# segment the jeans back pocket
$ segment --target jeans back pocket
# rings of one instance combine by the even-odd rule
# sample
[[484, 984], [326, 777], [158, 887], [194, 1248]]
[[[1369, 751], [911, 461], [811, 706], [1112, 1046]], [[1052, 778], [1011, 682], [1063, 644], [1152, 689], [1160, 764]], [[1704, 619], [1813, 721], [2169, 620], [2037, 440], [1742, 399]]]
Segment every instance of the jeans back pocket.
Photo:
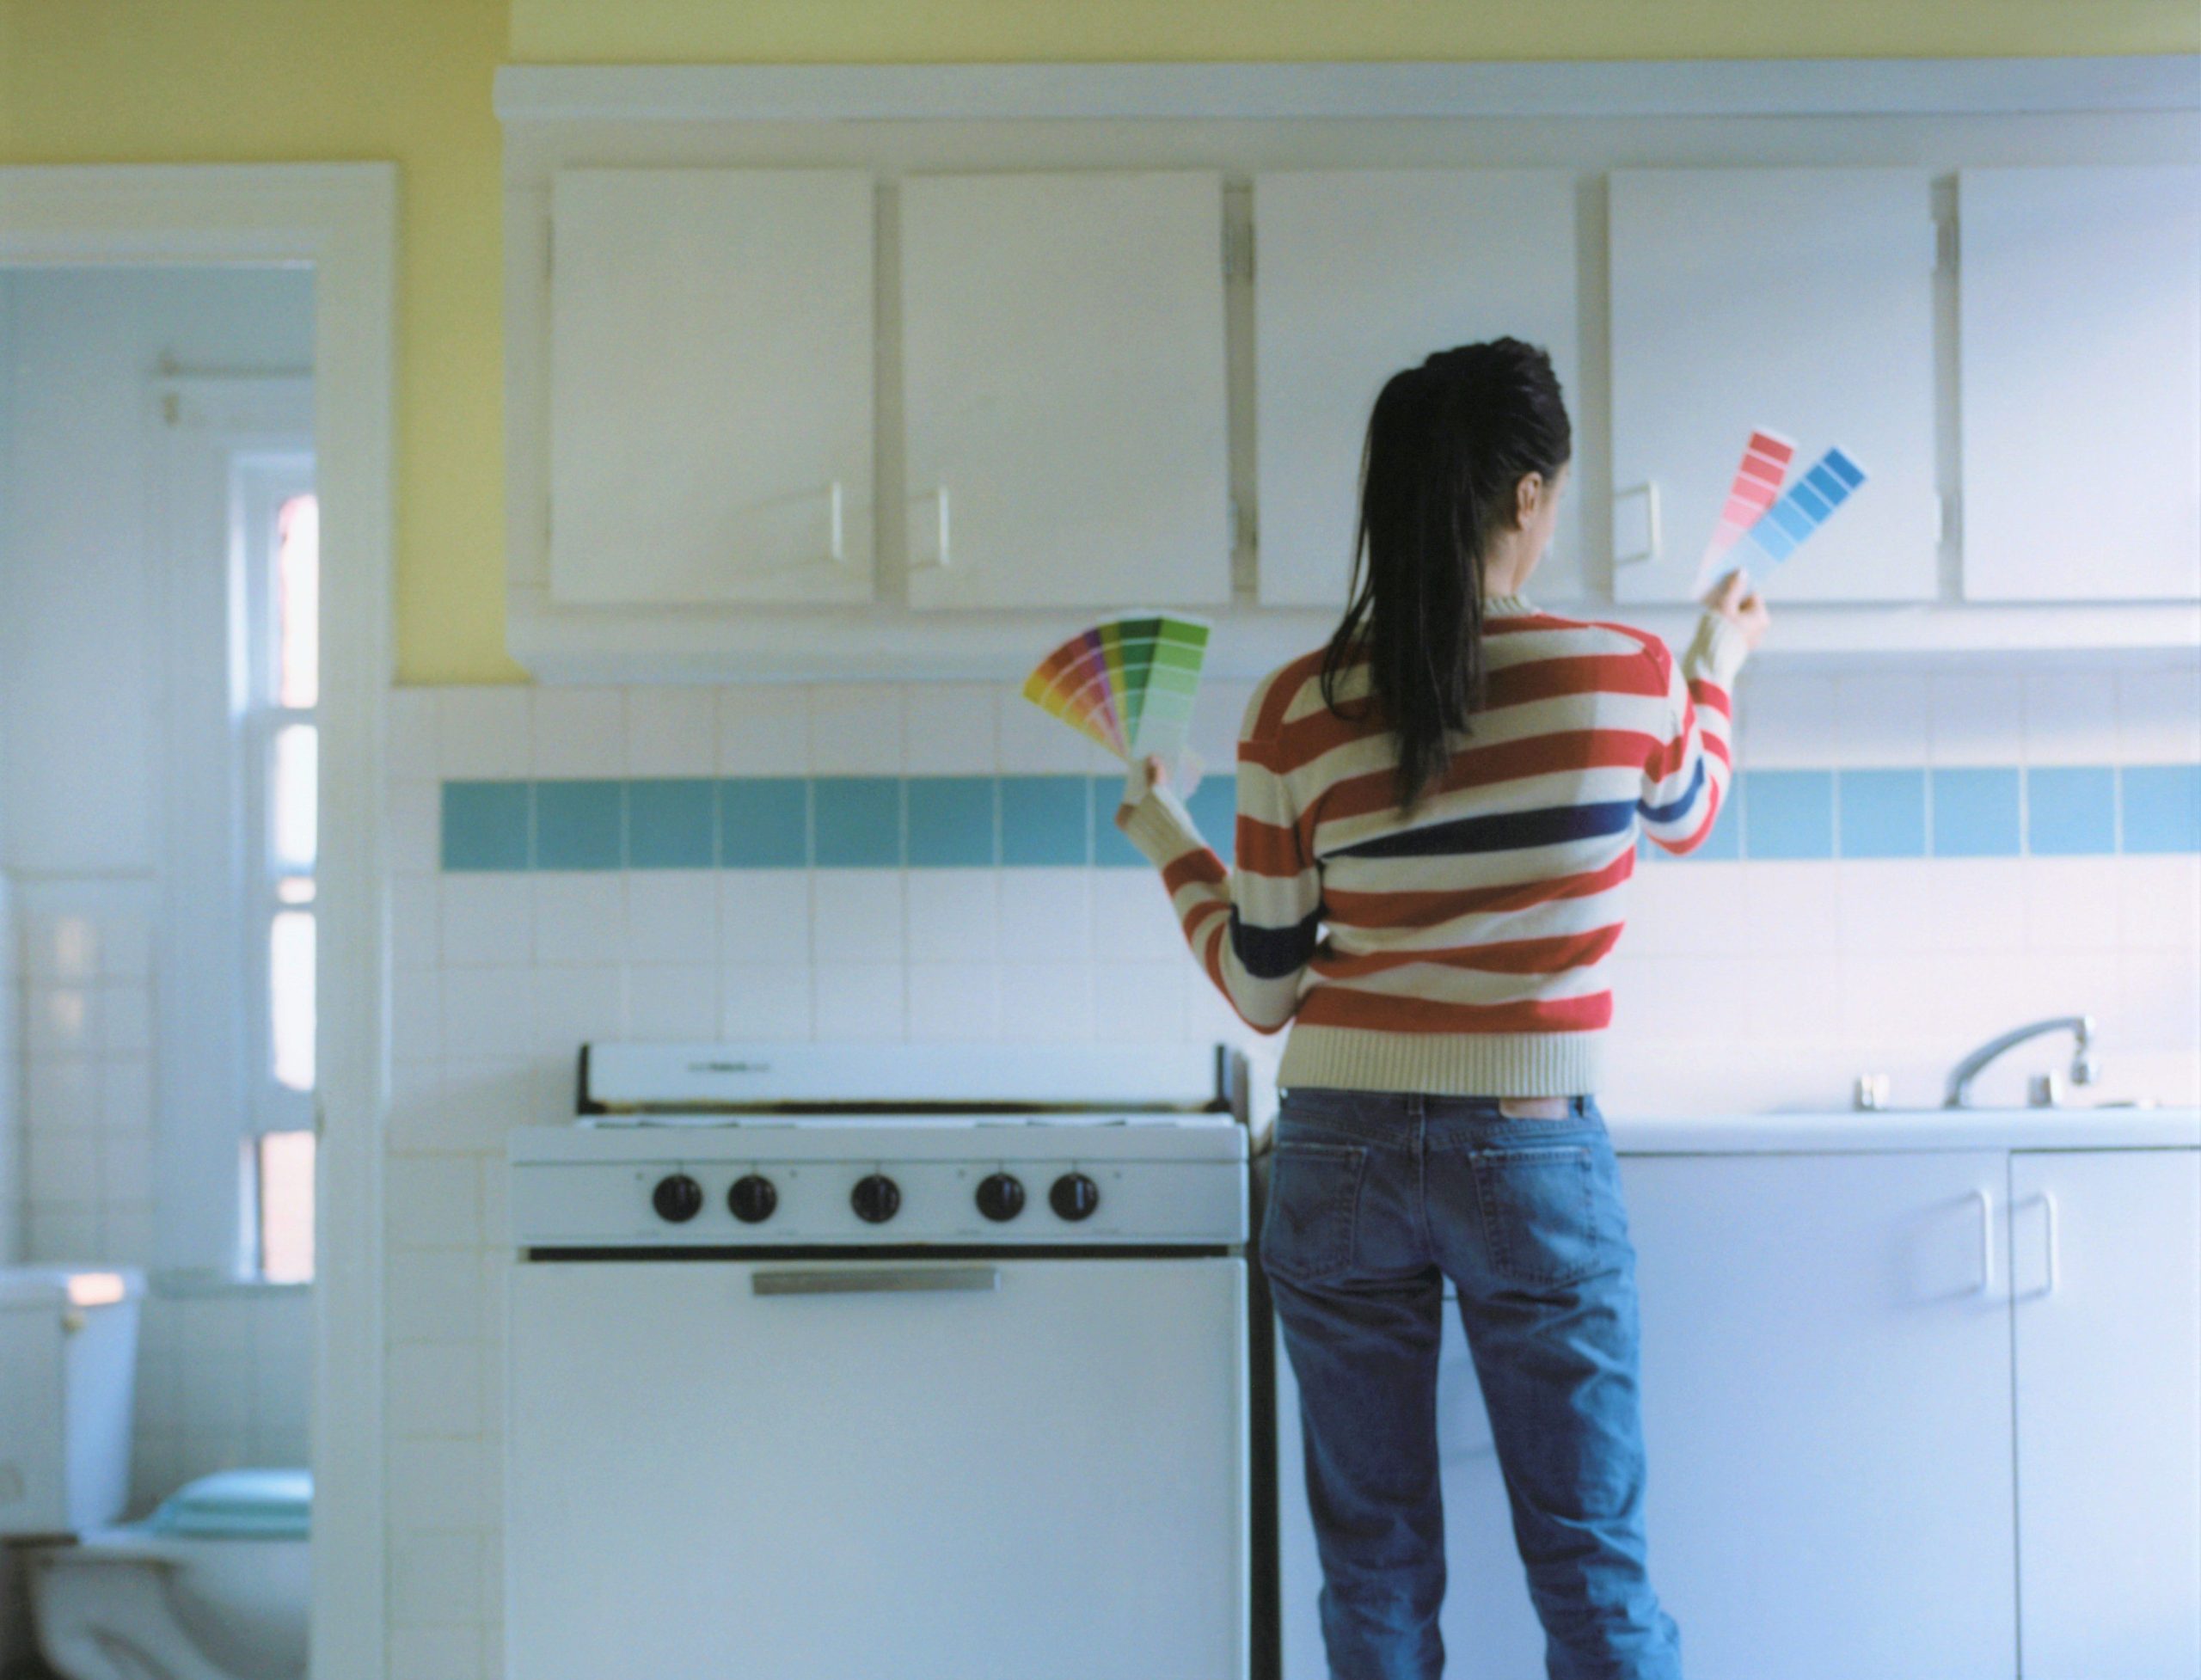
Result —
[[1260, 1229], [1260, 1257], [1264, 1271], [1291, 1282], [1315, 1283], [1337, 1278], [1352, 1269], [1357, 1219], [1368, 1150], [1364, 1145], [1278, 1137], [1271, 1153], [1268, 1195]]
[[1480, 1150], [1473, 1156], [1474, 1173], [1493, 1267], [1504, 1278], [1527, 1285], [1561, 1285], [1583, 1279], [1605, 1266], [1611, 1245], [1597, 1191], [1596, 1159], [1589, 1144], [1554, 1144]]

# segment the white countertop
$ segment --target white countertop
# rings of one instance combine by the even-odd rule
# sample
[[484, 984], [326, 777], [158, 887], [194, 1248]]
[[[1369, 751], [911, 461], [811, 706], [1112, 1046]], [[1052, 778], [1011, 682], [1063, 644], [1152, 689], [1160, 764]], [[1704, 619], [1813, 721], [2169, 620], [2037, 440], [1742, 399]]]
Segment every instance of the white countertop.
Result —
[[1809, 1153], [1943, 1150], [2031, 1150], [2201, 1148], [2201, 1108], [2085, 1107], [2053, 1108], [1893, 1109], [1877, 1111], [1812, 1111], [1651, 1118], [1608, 1113], [1608, 1131], [1618, 1154], [1804, 1152]]

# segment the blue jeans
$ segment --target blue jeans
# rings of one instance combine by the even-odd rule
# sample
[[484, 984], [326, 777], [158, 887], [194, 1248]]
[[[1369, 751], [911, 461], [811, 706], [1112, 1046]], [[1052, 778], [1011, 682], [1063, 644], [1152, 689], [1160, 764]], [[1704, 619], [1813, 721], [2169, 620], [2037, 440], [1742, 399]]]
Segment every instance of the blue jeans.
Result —
[[1634, 1260], [1610, 1142], [1593, 1098], [1570, 1098], [1565, 1119], [1507, 1119], [1493, 1100], [1298, 1088], [1285, 1094], [1277, 1122], [1260, 1254], [1300, 1395], [1307, 1486], [1324, 1578], [1319, 1613], [1334, 1680], [1434, 1680], [1444, 1665], [1438, 1618], [1445, 1583], [1436, 1399], [1444, 1278], [1451, 1278], [1484, 1397], [1532, 1601], [1546, 1634], [1549, 1680], [1680, 1680], [1679, 1629], [1662, 1608], [1646, 1575]]

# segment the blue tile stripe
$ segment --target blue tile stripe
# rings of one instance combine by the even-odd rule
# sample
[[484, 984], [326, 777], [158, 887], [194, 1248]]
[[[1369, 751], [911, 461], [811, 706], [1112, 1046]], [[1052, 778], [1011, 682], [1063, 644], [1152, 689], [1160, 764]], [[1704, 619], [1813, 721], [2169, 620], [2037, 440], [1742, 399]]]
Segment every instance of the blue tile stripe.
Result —
[[[1120, 783], [1113, 776], [966, 776], [448, 781], [441, 786], [441, 868], [451, 872], [699, 868], [1146, 867], [1112, 821]], [[1744, 770], [1707, 844], [1679, 861], [2201, 853], [2201, 764], [2181, 763]], [[1189, 804], [1205, 837], [1227, 861], [1233, 852], [1235, 787], [1229, 776], [1208, 776]], [[1669, 855], [1646, 845], [1645, 858], [1669, 861]]]

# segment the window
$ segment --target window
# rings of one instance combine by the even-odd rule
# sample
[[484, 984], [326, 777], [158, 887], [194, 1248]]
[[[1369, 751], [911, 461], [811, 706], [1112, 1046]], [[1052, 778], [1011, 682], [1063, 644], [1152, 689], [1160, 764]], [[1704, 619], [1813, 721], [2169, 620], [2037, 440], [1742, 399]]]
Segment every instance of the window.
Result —
[[248, 1250], [266, 1282], [309, 1282], [313, 1273], [316, 1045], [319, 532], [317, 499], [299, 471], [263, 469], [242, 475], [236, 502], [240, 526], [243, 732], [245, 754], [247, 984], [249, 1126], [245, 1157]]

